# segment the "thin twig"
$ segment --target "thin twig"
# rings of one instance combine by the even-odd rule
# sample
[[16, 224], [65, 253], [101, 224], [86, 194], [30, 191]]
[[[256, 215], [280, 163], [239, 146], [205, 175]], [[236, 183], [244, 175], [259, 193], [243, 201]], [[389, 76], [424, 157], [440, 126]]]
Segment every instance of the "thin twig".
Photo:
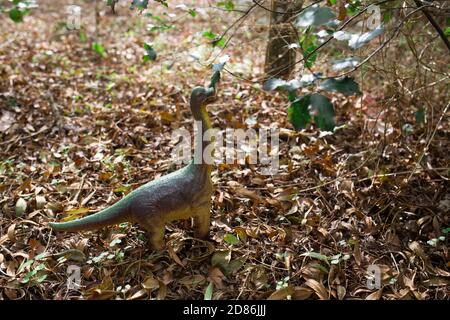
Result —
[[[447, 112], [448, 108], [450, 105], [450, 103], [448, 103], [444, 109], [430, 137], [424, 149], [416, 163], [415, 166], [417, 168], [418, 166], [421, 162], [431, 143], [444, 116]], [[414, 169], [408, 177], [406, 181], [409, 182], [409, 181], [417, 169], [415, 169]]]
[[[305, 61], [330, 42], [335, 37], [331, 36], [322, 43], [308, 54], [301, 59], [280, 69], [274, 76], [275, 77], [280, 74], [286, 69]], [[350, 18], [337, 29], [337, 31], [341, 31], [353, 21], [367, 10], [369, 7], [368, 5], [359, 12]], [[243, 81], [253, 83], [257, 83], [261, 81], [261, 79], [252, 80], [238, 75], [229, 70], [228, 68], [224, 67], [223, 70], [230, 74], [230, 75]], [[382, 0], [373, 4], [376, 5], [380, 5], [388, 2], [395, 1], [393, 0]]]
[[321, 77], [321, 79], [332, 78], [341, 77], [351, 73], [355, 71], [359, 68], [366, 63], [381, 50], [392, 40], [396, 37], [404, 24], [411, 16], [422, 9], [423, 7], [415, 9], [405, 16], [405, 17], [399, 24], [394, 31], [390, 37], [384, 41], [381, 45], [362, 61], [355, 66], [351, 69], [336, 76], [330, 77]]
[[[447, 47], [447, 48], [450, 52], [450, 42], [446, 35], [445, 34], [442, 29], [433, 17], [419, 0], [414, 0], [414, 1], [419, 9], [420, 8], [424, 15], [426, 16], [430, 23], [434, 28], [437, 32]], [[430, 5], [425, 5], [428, 6], [432, 6]]]

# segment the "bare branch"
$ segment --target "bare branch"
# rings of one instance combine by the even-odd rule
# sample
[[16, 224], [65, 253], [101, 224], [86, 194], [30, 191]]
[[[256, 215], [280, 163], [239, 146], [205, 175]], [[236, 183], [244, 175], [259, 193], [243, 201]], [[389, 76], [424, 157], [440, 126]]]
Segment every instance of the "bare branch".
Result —
[[423, 7], [421, 1], [417, 0], [414, 0], [418, 8], [421, 8], [421, 10], [425, 16], [426, 16], [430, 23], [434, 28], [437, 32], [447, 47], [447, 48], [450, 52], [450, 42], [446, 35], [445, 34], [442, 29], [433, 17], [424, 6]]

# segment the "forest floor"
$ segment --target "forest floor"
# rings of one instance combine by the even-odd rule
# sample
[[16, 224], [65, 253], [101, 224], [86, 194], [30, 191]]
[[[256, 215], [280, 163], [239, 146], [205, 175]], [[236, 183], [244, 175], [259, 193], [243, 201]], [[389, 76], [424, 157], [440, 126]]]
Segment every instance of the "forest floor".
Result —
[[[446, 86], [434, 86], [417, 93], [416, 100], [392, 99], [390, 84], [378, 83], [384, 78], [368, 78], [361, 97], [343, 97], [338, 94], [329, 94], [336, 108], [336, 122], [342, 126], [332, 134], [325, 134], [312, 126], [298, 133], [287, 121], [287, 97], [282, 93], [264, 93], [259, 80], [264, 60], [265, 34], [249, 27], [238, 33], [222, 52], [212, 48], [202, 32], [222, 22], [214, 32], [219, 33], [234, 20], [217, 16], [217, 10], [198, 10], [194, 18], [182, 7], [169, 9], [175, 16], [162, 16], [165, 9], [154, 3], [153, 14], [174, 22], [175, 28], [152, 33], [145, 30], [149, 22], [161, 27], [158, 18], [149, 18], [127, 9], [128, 1], [118, 8], [117, 16], [103, 6], [96, 30], [64, 32], [64, 1], [52, 10], [45, 2], [19, 25], [3, 18], [0, 23], [0, 299], [203, 299], [206, 293], [216, 299], [448, 299], [450, 295], [449, 219], [450, 203], [449, 183], [450, 125], [444, 111], [449, 98]], [[207, 108], [215, 128], [280, 128], [279, 173], [273, 176], [262, 175], [260, 165], [220, 164], [213, 172], [214, 191], [210, 240], [194, 239], [190, 220], [168, 224], [166, 232], [167, 250], [161, 253], [149, 251], [145, 232], [136, 225], [126, 223], [91, 232], [75, 233], [54, 233], [46, 224], [51, 221], [77, 218], [111, 205], [139, 185], [179, 168], [171, 162], [172, 131], [183, 126], [192, 132], [192, 122], [188, 104], [190, 89], [208, 82], [211, 72], [207, 57], [230, 54], [229, 70], [248, 78], [244, 80], [223, 71], [216, 101]], [[142, 62], [144, 41], [152, 41], [158, 55], [156, 61]], [[68, 288], [67, 279], [74, 266], [81, 268], [81, 288]], [[416, 123], [415, 116], [422, 97], [427, 98], [425, 123]], [[380, 287], [372, 287], [369, 275], [372, 270], [379, 270], [381, 277]], [[104, 57], [90, 48], [94, 38], [106, 49]]]

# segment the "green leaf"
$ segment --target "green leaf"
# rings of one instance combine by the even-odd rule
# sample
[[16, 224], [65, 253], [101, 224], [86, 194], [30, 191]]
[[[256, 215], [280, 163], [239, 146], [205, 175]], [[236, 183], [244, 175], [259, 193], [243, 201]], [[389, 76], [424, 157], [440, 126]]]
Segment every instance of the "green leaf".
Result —
[[351, 16], [356, 13], [360, 9], [361, 5], [361, 1], [359, 0], [351, 0], [353, 1], [349, 1], [347, 8], [347, 12], [349, 16]]
[[31, 271], [25, 275], [25, 276], [21, 282], [24, 284], [28, 283], [36, 273], [37, 271], [35, 270], [33, 270]]
[[15, 208], [15, 213], [17, 217], [19, 217], [23, 215], [26, 211], [27, 207], [27, 202], [23, 198], [19, 198], [16, 203]]
[[344, 59], [332, 61], [333, 66], [332, 67], [334, 71], [338, 71], [354, 67], [359, 63], [359, 59], [353, 57], [349, 57]]
[[311, 117], [308, 109], [310, 102], [310, 96], [308, 95], [295, 100], [288, 109], [288, 119], [293, 126], [296, 130], [300, 130], [306, 128], [306, 125], [311, 121]]
[[140, 10], [146, 9], [148, 6], [148, 0], [132, 0], [131, 2], [130, 9], [138, 8]]
[[291, 103], [295, 102], [295, 101], [297, 98], [296, 92], [294, 91], [288, 91], [288, 99]]
[[14, 21], [16, 23], [22, 22], [23, 21], [24, 13], [20, 10], [17, 8], [13, 8], [9, 10], [9, 15], [10, 19]]
[[22, 263], [17, 272], [17, 274], [19, 274], [29, 266], [30, 266], [34, 263], [34, 259], [29, 259], [31, 260], [27, 260], [27, 261]]
[[34, 260], [38, 261], [46, 258], [47, 257], [47, 253], [43, 252], [44, 253], [39, 254], [34, 257]]
[[237, 237], [232, 234], [226, 234], [224, 237], [224, 241], [232, 245], [238, 244], [240, 241]]
[[324, 7], [318, 7], [317, 5], [309, 8], [301, 12], [298, 17], [296, 23], [298, 27], [305, 28], [311, 26], [316, 26], [325, 25], [331, 22], [336, 18], [335, 15], [330, 8]]
[[330, 263], [334, 265], [339, 264], [341, 256], [341, 254], [336, 254], [338, 255], [335, 255], [330, 258], [331, 262]]
[[333, 78], [328, 79], [321, 83], [320, 88], [321, 89], [328, 91], [333, 91], [341, 93], [348, 96], [348, 95], [359, 94], [361, 93], [359, 89], [359, 85], [352, 79], [354, 78], [348, 77], [344, 77], [339, 79]]
[[320, 260], [325, 262], [328, 263], [329, 258], [326, 256], [316, 252], [311, 251], [302, 254], [299, 256], [304, 256]]
[[39, 271], [45, 269], [45, 265], [41, 263], [42, 264], [37, 265], [35, 268], [36, 271]]
[[211, 260], [211, 265], [213, 266], [217, 266], [222, 267], [227, 264], [231, 261], [231, 251], [227, 250], [228, 251], [219, 251], [214, 253]]
[[310, 54], [315, 50], [316, 50], [318, 46], [314, 44], [312, 45], [311, 45], [305, 49], [304, 50], [304, 57], [307, 57], [304, 62], [304, 66], [307, 68], [311, 68], [314, 62], [316, 61], [317, 57], [317, 53]]
[[95, 42], [92, 45], [92, 49], [98, 54], [102, 57], [105, 58], [107, 55], [104, 48], [102, 44]]
[[36, 280], [38, 283], [42, 283], [47, 277], [47, 275], [48, 274], [44, 273], [40, 275]]
[[324, 266], [320, 264], [315, 264], [313, 265], [312, 266], [312, 267], [317, 269], [321, 271], [326, 274], [330, 273], [329, 272], [329, 270]]
[[416, 113], [415, 111], [415, 117], [416, 123], [424, 123], [425, 121], [425, 110], [422, 105]]
[[339, 41], [349, 41], [351, 39], [352, 35], [351, 33], [344, 31], [336, 31], [338, 32], [334, 32], [333, 35], [334, 38]]
[[204, 300], [212, 300], [213, 290], [214, 286], [213, 282], [210, 282], [205, 291], [204, 296]]
[[311, 105], [310, 113], [314, 114], [314, 122], [320, 129], [328, 131], [332, 131], [335, 126], [334, 118], [335, 114], [333, 106], [330, 100], [325, 96], [317, 93], [313, 93], [310, 98], [310, 107]]
[[131, 186], [127, 185], [123, 185], [119, 187], [114, 189], [113, 192], [116, 193], [124, 193], [128, 191], [129, 189], [130, 191]]
[[210, 40], [212, 40], [212, 43], [213, 47], [218, 46], [223, 47], [225, 44], [225, 40], [210, 30], [208, 30], [203, 32], [202, 36]]
[[381, 25], [369, 32], [359, 34], [355, 34], [344, 31], [338, 31], [333, 34], [333, 37], [339, 41], [348, 41], [349, 47], [353, 49], [357, 49], [363, 46], [372, 40], [380, 35], [384, 32], [384, 27], [385, 26]]
[[206, 30], [208, 31], [204, 31], [202, 35], [204, 37], [211, 40], [213, 40], [218, 36], [215, 33], [210, 30]]
[[192, 17], [196, 17], [197, 16], [197, 12], [195, 8], [193, 9], [189, 9], [188, 12]]
[[111, 242], [109, 245], [110, 247], [114, 247], [116, 245], [121, 243], [121, 239], [119, 238], [117, 238], [112, 241]]
[[227, 1], [220, 1], [217, 5], [220, 7], [224, 7], [227, 11], [231, 11], [234, 10], [235, 7], [233, 1], [229, 0]]
[[312, 53], [317, 49], [318, 45], [318, 40], [317, 42], [318, 37], [312, 32], [312, 28], [307, 28], [304, 33], [299, 40], [299, 43], [303, 51], [303, 55], [305, 59], [304, 64], [305, 67], [308, 68], [312, 67], [313, 63], [316, 61], [317, 57], [317, 53]]
[[314, 83], [317, 78], [317, 76], [313, 74], [304, 74], [299, 79], [295, 79], [287, 81], [282, 79], [272, 78], [266, 81], [263, 85], [263, 90], [268, 91], [272, 91], [279, 88], [282, 89], [287, 90], [288, 92], [296, 90], [296, 89], [308, 86]]
[[282, 79], [274, 78], [270, 78], [272, 79], [269, 79], [264, 83], [262, 88], [263, 88], [264, 91], [272, 91], [287, 84], [287, 81], [286, 81]]
[[387, 11], [383, 13], [383, 21], [385, 24], [390, 22], [392, 19], [392, 11], [388, 10]]
[[222, 61], [217, 64], [214, 64], [212, 69], [213, 71], [213, 73], [211, 77], [211, 81], [209, 87], [215, 88], [217, 83], [220, 81], [221, 77], [221, 72], [229, 58], [228, 56], [224, 56], [220, 61]]
[[148, 43], [144, 43], [144, 49], [145, 49], [147, 54], [145, 56], [144, 54], [143, 60], [144, 62], [151, 61], [155, 61], [157, 57], [157, 54], [153, 47], [149, 44]]
[[231, 251], [219, 251], [214, 253], [212, 258], [211, 261], [211, 265], [219, 267], [219, 268], [224, 274], [225, 275], [229, 275], [233, 273], [239, 269], [244, 263], [240, 260], [231, 260]]
[[450, 36], [450, 27], [447, 27], [444, 32], [446, 36]]
[[87, 42], [87, 36], [85, 32], [81, 31], [80, 30], [79, 37], [81, 42], [83, 43]]
[[349, 40], [348, 44], [352, 49], [356, 49], [361, 47], [372, 40], [380, 35], [384, 32], [384, 26], [382, 25], [369, 32], [364, 33], [359, 35], [353, 35], [351, 39]]
[[224, 47], [225, 43], [225, 42], [224, 38], [219, 38], [215, 40], [212, 43], [213, 47], [219, 46], [220, 47]]
[[79, 262], [83, 262], [87, 259], [86, 258], [85, 254], [81, 251], [77, 249], [71, 249], [67, 250], [58, 254], [56, 254], [65, 260], [67, 260]]
[[412, 134], [414, 131], [414, 127], [410, 123], [406, 123], [402, 126], [402, 130], [401, 130], [403, 134], [408, 135]]

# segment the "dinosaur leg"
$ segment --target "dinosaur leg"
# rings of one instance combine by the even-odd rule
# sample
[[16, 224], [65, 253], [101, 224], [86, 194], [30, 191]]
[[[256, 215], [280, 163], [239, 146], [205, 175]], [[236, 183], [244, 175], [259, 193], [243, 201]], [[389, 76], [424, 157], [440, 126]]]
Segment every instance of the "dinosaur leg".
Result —
[[204, 239], [208, 237], [210, 228], [210, 214], [211, 204], [200, 206], [197, 210], [194, 217], [195, 231], [195, 236], [199, 238]]
[[165, 246], [164, 235], [165, 229], [165, 225], [163, 224], [154, 224], [147, 223], [143, 224], [140, 224], [147, 230], [149, 238], [150, 246], [151, 250], [161, 251], [163, 250]]

